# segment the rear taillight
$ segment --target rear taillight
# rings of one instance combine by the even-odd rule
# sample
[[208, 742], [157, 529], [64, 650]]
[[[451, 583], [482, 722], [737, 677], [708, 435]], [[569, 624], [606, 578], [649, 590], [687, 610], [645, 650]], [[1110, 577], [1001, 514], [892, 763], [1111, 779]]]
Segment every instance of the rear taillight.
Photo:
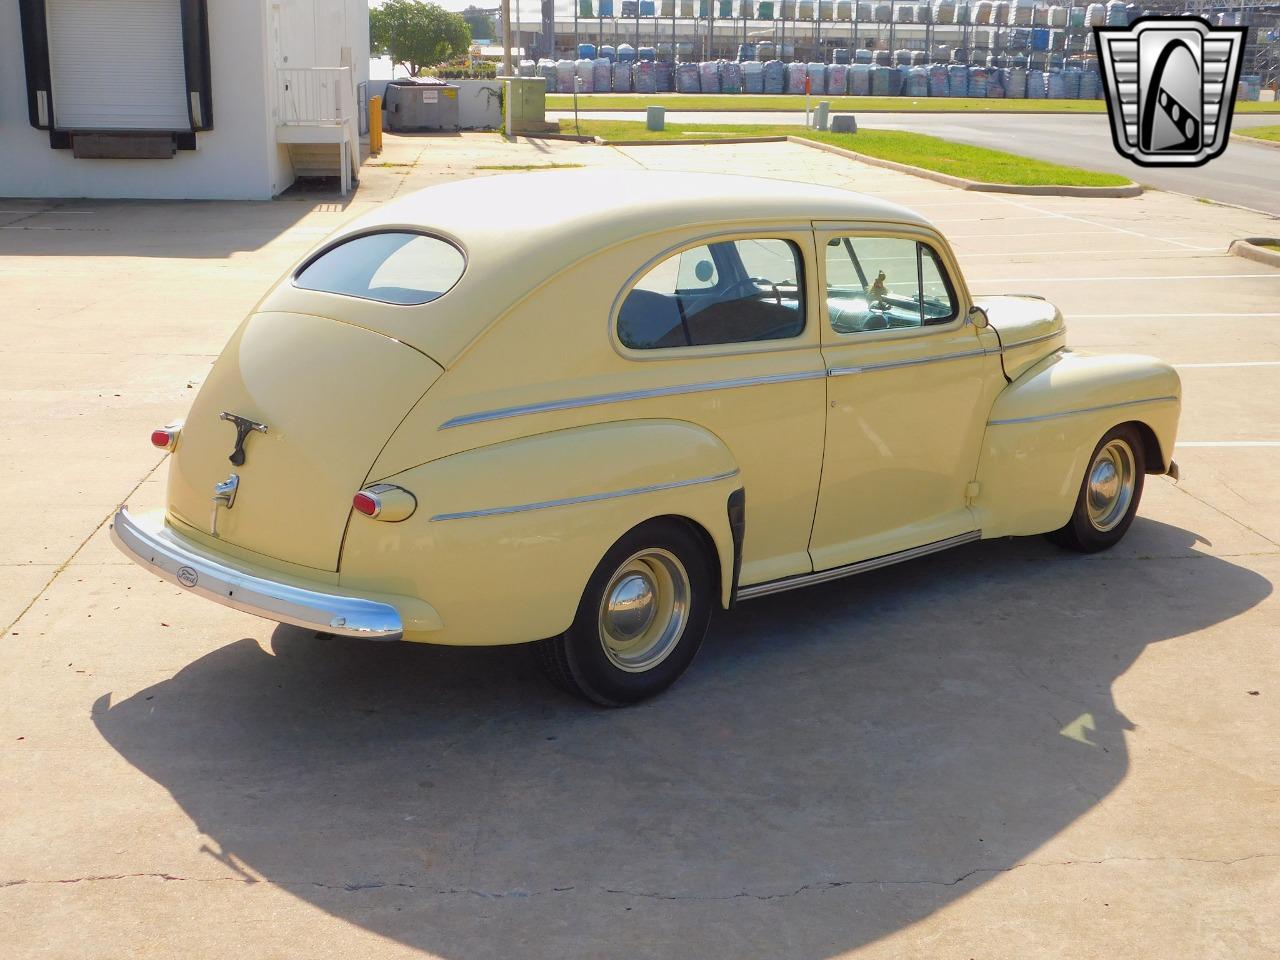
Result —
[[156, 448], [167, 451], [172, 451], [176, 446], [182, 427], [182, 423], [176, 423], [151, 431], [151, 442]]
[[359, 491], [353, 498], [353, 507], [357, 512], [374, 519], [389, 522], [398, 522], [406, 519], [416, 511], [417, 501], [413, 494], [401, 487], [391, 484], [382, 483], [373, 485]]

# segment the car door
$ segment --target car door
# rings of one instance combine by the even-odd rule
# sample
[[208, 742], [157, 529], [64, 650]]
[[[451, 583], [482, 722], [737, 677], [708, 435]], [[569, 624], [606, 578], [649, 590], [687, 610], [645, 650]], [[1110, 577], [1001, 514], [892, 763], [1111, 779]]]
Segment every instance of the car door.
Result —
[[1003, 384], [993, 335], [980, 333], [968, 319], [969, 296], [945, 242], [925, 229], [903, 225], [867, 225], [815, 224], [820, 284], [822, 352], [828, 369], [825, 454], [810, 549], [815, 570], [828, 569], [971, 533], [976, 523], [967, 505], [990, 401], [996, 382]]

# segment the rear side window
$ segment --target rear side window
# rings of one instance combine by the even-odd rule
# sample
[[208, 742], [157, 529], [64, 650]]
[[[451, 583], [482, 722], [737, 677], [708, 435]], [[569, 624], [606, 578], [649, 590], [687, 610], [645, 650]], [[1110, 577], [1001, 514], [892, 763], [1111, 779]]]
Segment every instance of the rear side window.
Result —
[[653, 349], [754, 342], [794, 338], [803, 331], [805, 323], [802, 259], [798, 249], [791, 241], [770, 238], [717, 242], [685, 250], [653, 266], [627, 294], [619, 313], [617, 327], [620, 342], [633, 349]]
[[295, 276], [294, 284], [301, 288], [350, 296], [393, 304], [410, 305], [427, 303], [443, 295], [459, 280], [465, 268], [465, 257], [456, 246], [440, 238], [410, 232], [381, 232], [356, 237], [341, 243], [312, 260]]

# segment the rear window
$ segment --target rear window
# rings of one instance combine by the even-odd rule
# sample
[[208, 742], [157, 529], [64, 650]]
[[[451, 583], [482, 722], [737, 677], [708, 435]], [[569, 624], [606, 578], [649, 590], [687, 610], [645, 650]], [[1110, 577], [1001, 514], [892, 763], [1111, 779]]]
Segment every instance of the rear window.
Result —
[[295, 277], [295, 285], [301, 288], [350, 296], [393, 304], [412, 305], [427, 303], [443, 295], [460, 279], [465, 267], [465, 257], [456, 246], [438, 237], [408, 232], [382, 232], [359, 236], [341, 243], [312, 260]]

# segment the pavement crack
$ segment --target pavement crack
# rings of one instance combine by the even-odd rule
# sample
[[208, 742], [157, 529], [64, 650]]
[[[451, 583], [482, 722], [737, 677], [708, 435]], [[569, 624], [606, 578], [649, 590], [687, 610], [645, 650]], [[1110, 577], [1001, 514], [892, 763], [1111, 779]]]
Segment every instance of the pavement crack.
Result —
[[1174, 484], [1174, 488], [1187, 496], [1208, 507], [1227, 519], [1280, 549], [1280, 543], [1274, 539], [1228, 513], [1221, 508], [1205, 499], [1194, 494], [1180, 484]]
[[738, 900], [769, 901], [787, 899], [809, 893], [857, 886], [926, 886], [955, 887], [976, 876], [1002, 874], [1029, 868], [1056, 868], [1124, 863], [1194, 863], [1227, 866], [1260, 859], [1280, 859], [1280, 852], [1262, 852], [1231, 858], [1209, 858], [1182, 856], [1115, 856], [1102, 858], [1052, 861], [1026, 861], [1004, 866], [974, 868], [949, 879], [878, 878], [816, 881], [774, 892], [754, 892], [746, 890], [721, 894], [672, 893], [615, 887], [600, 887], [593, 890], [566, 885], [537, 889], [487, 890], [474, 887], [433, 888], [409, 882], [368, 879], [333, 882], [236, 876], [188, 877], [161, 871], [118, 874], [104, 874], [52, 879], [15, 879], [0, 881], [0, 889], [31, 885], [57, 886], [139, 879], [156, 879], [167, 882], [262, 884], [284, 888], [307, 887], [351, 893], [383, 889], [417, 890], [436, 896], [462, 896], [486, 899], [524, 899], [566, 893], [581, 892], [674, 902], [722, 902]]
[[[88, 543], [116, 514], [113, 508], [80, 542], [68, 557], [60, 563], [46, 581], [35, 594], [0, 632], [1, 640], [11, 631], [45, 594], [58, 578], [83, 550]], [[130, 490], [122, 502], [125, 503], [156, 471], [165, 460], [163, 455]]]

